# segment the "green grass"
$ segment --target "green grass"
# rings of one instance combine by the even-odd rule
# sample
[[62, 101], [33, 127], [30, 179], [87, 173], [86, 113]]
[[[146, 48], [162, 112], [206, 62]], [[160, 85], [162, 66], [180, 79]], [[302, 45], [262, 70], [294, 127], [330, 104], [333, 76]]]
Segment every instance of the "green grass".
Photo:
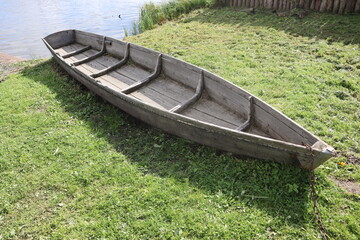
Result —
[[[20, 72], [9, 76], [0, 86], [0, 239], [38, 239], [47, 237], [53, 239], [234, 239], [317, 239], [320, 235], [315, 219], [309, 194], [309, 175], [306, 170], [255, 159], [238, 159], [226, 153], [221, 154], [214, 149], [172, 136], [138, 121], [95, 96], [61, 71], [53, 60], [23, 62], [27, 67]], [[214, 10], [199, 10], [178, 21], [168, 23], [127, 40], [167, 53], [205, 68], [245, 88], [277, 108], [345, 154], [359, 157], [359, 35], [358, 16], [338, 16], [313, 13], [306, 19], [279, 18], [265, 12], [249, 15], [226, 9]], [[316, 170], [318, 199], [325, 227], [333, 239], [359, 239], [360, 198], [334, 185], [332, 177], [360, 184], [359, 166], [342, 157], [331, 159]], [[336, 163], [341, 160], [348, 163], [344, 168]]]

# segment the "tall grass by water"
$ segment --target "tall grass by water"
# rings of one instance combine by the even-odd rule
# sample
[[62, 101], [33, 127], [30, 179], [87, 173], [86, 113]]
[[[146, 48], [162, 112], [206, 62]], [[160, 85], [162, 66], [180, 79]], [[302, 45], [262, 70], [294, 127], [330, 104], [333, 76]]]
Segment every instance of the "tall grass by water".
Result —
[[[148, 30], [153, 29], [157, 24], [161, 24], [166, 21], [175, 19], [179, 17], [184, 14], [186, 14], [195, 9], [204, 8], [212, 6], [215, 2], [212, 0], [173, 0], [160, 4], [155, 4], [151, 2], [144, 5], [141, 9], [139, 22], [134, 24], [139, 33]], [[136, 30], [133, 29], [133, 34], [136, 35]]]

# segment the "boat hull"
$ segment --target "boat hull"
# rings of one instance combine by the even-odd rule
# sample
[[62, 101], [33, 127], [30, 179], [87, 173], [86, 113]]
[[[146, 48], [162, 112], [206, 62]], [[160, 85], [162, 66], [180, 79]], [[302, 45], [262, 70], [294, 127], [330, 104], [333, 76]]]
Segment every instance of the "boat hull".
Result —
[[62, 57], [55, 53], [54, 49], [45, 41], [47, 47], [48, 47], [54, 58], [66, 72], [85, 86], [90, 90], [101, 97], [105, 100], [136, 118], [153, 126], [161, 129], [171, 134], [179, 136], [188, 139], [192, 141], [236, 154], [267, 160], [271, 160], [277, 162], [285, 164], [291, 164], [302, 168], [313, 169], [317, 167], [333, 155], [328, 147], [323, 151], [316, 150], [309, 146], [303, 146], [270, 139], [225, 128], [195, 120], [185, 116], [157, 108], [135, 99], [125, 94], [100, 84], [90, 77], [72, 66], [66, 63]]

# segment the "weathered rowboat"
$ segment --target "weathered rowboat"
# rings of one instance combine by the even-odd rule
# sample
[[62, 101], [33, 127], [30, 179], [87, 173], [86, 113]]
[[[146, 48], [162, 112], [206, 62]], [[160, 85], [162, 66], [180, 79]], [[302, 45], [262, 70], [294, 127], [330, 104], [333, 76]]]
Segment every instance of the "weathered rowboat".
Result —
[[203, 69], [172, 57], [134, 44], [95, 34], [76, 30], [65, 30], [47, 36], [43, 40], [57, 62], [72, 76], [94, 92], [109, 102], [137, 118], [149, 124], [162, 129], [169, 133], [183, 137], [199, 143], [237, 154], [284, 163], [293, 164], [303, 168], [312, 169], [316, 168], [334, 154], [334, 149], [293, 121], [258, 98], [239, 87]]

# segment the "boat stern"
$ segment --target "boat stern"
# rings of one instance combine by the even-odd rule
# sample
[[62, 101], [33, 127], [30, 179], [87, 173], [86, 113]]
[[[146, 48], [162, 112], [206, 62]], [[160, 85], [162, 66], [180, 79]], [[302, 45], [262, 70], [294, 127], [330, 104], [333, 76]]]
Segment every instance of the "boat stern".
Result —
[[63, 30], [65, 31], [60, 31], [49, 35], [42, 39], [45, 43], [46, 45], [51, 47], [52, 49], [56, 49], [70, 44], [74, 42], [75, 40], [75, 30]]
[[317, 142], [310, 147], [308, 147], [309, 151], [309, 152], [306, 156], [306, 161], [302, 161], [301, 163], [301, 167], [306, 169], [313, 170], [332, 157], [335, 156], [336, 152], [334, 148], [324, 142], [320, 140], [317, 141]]

